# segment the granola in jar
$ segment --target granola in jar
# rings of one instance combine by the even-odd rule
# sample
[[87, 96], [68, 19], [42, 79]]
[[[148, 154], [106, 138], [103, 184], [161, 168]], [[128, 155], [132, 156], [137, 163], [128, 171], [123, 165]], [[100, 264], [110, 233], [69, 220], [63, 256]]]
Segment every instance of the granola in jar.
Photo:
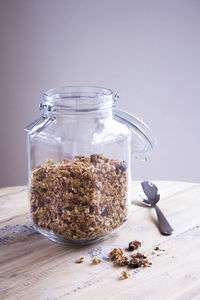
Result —
[[70, 241], [78, 241], [92, 239], [112, 231], [116, 229], [126, 222], [129, 212], [127, 196], [128, 192], [128, 181], [127, 166], [125, 161], [120, 162], [116, 160], [107, 158], [102, 154], [94, 154], [89, 157], [83, 156], [75, 156], [75, 160], [63, 159], [59, 163], [55, 163], [49, 159], [43, 164], [36, 166], [32, 173], [30, 193], [31, 217], [35, 226], [43, 230], [49, 231]]

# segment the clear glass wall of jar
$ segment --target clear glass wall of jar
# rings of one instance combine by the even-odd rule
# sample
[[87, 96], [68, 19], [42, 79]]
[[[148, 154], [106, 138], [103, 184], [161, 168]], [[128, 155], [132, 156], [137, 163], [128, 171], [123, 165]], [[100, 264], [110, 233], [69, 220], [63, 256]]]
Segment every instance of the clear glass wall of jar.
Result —
[[61, 243], [78, 244], [85, 244], [100, 240], [117, 231], [126, 223], [130, 214], [131, 158], [132, 154], [141, 159], [146, 159], [153, 149], [153, 140], [147, 127], [137, 119], [127, 113], [114, 108], [118, 95], [113, 93], [110, 89], [90, 87], [66, 87], [57, 89], [51, 89], [44, 93], [43, 101], [40, 106], [41, 114], [40, 118], [25, 128], [28, 133], [29, 194], [31, 222], [35, 229], [50, 239]]

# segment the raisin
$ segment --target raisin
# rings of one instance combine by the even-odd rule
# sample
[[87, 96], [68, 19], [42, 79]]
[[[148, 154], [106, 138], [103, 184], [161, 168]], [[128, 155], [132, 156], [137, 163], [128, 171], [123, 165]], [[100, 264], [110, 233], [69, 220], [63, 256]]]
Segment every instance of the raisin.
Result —
[[101, 214], [102, 217], [103, 215], [103, 217], [108, 215], [108, 211], [106, 207]]
[[65, 208], [66, 210], [71, 211], [73, 210], [73, 208], [69, 206]]
[[119, 167], [120, 170], [122, 171], [126, 171], [127, 170], [127, 166], [126, 163], [121, 163]]
[[90, 156], [90, 162], [92, 163], [97, 164], [98, 160], [98, 156], [95, 154], [94, 154]]

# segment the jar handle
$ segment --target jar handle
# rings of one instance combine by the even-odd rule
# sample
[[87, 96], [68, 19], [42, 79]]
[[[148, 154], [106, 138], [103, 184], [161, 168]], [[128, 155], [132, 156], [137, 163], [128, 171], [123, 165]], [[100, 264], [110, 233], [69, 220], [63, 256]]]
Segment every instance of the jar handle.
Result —
[[27, 126], [26, 126], [24, 130], [29, 134], [38, 133], [45, 129], [48, 126], [55, 121], [56, 117], [53, 114], [53, 110], [51, 106], [50, 105], [48, 106], [41, 104], [40, 103], [41, 116], [36, 120], [31, 123]]
[[55, 120], [55, 117], [50, 117], [48, 118], [44, 116], [40, 116], [40, 118], [39, 118], [24, 128], [25, 131], [29, 133], [28, 134], [38, 133], [45, 129], [48, 126]]
[[114, 116], [115, 119], [121, 123], [125, 124], [132, 132], [133, 133], [135, 133], [136, 138], [132, 149], [132, 153], [135, 157], [136, 158], [140, 160], [146, 161], [147, 159], [151, 154], [155, 145], [155, 141], [149, 128], [144, 122], [130, 114], [122, 110], [114, 108], [113, 110]]

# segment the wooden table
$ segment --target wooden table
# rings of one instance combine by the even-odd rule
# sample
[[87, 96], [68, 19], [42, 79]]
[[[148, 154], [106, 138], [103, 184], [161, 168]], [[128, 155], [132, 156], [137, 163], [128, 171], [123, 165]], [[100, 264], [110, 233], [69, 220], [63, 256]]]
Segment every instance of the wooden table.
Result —
[[[160, 187], [161, 195], [160, 206], [175, 230], [173, 235], [169, 236], [161, 235], [157, 227], [154, 209], [145, 207], [140, 203], [136, 192], [138, 183], [134, 182], [132, 216], [127, 226], [117, 235], [104, 242], [83, 247], [64, 246], [50, 241], [38, 233], [29, 225], [28, 212], [27, 187], [20, 186], [0, 189], [0, 299], [35, 299], [104, 299], [108, 300], [125, 299], [129, 300], [134, 299], [177, 299], [200, 299], [200, 191], [200, 184], [177, 182], [154, 182]], [[119, 276], [126, 267], [118, 267], [106, 258], [108, 253], [114, 247], [126, 248], [129, 242], [136, 239], [142, 242], [142, 251], [151, 253], [156, 245], [165, 250], [159, 257], [157, 253], [150, 255], [149, 259], [152, 263], [151, 268], [141, 268], [130, 271], [131, 277], [125, 280], [120, 280]], [[99, 265], [91, 265], [91, 259], [95, 254], [104, 259]], [[74, 261], [81, 256], [85, 256], [85, 262], [77, 265]]]

